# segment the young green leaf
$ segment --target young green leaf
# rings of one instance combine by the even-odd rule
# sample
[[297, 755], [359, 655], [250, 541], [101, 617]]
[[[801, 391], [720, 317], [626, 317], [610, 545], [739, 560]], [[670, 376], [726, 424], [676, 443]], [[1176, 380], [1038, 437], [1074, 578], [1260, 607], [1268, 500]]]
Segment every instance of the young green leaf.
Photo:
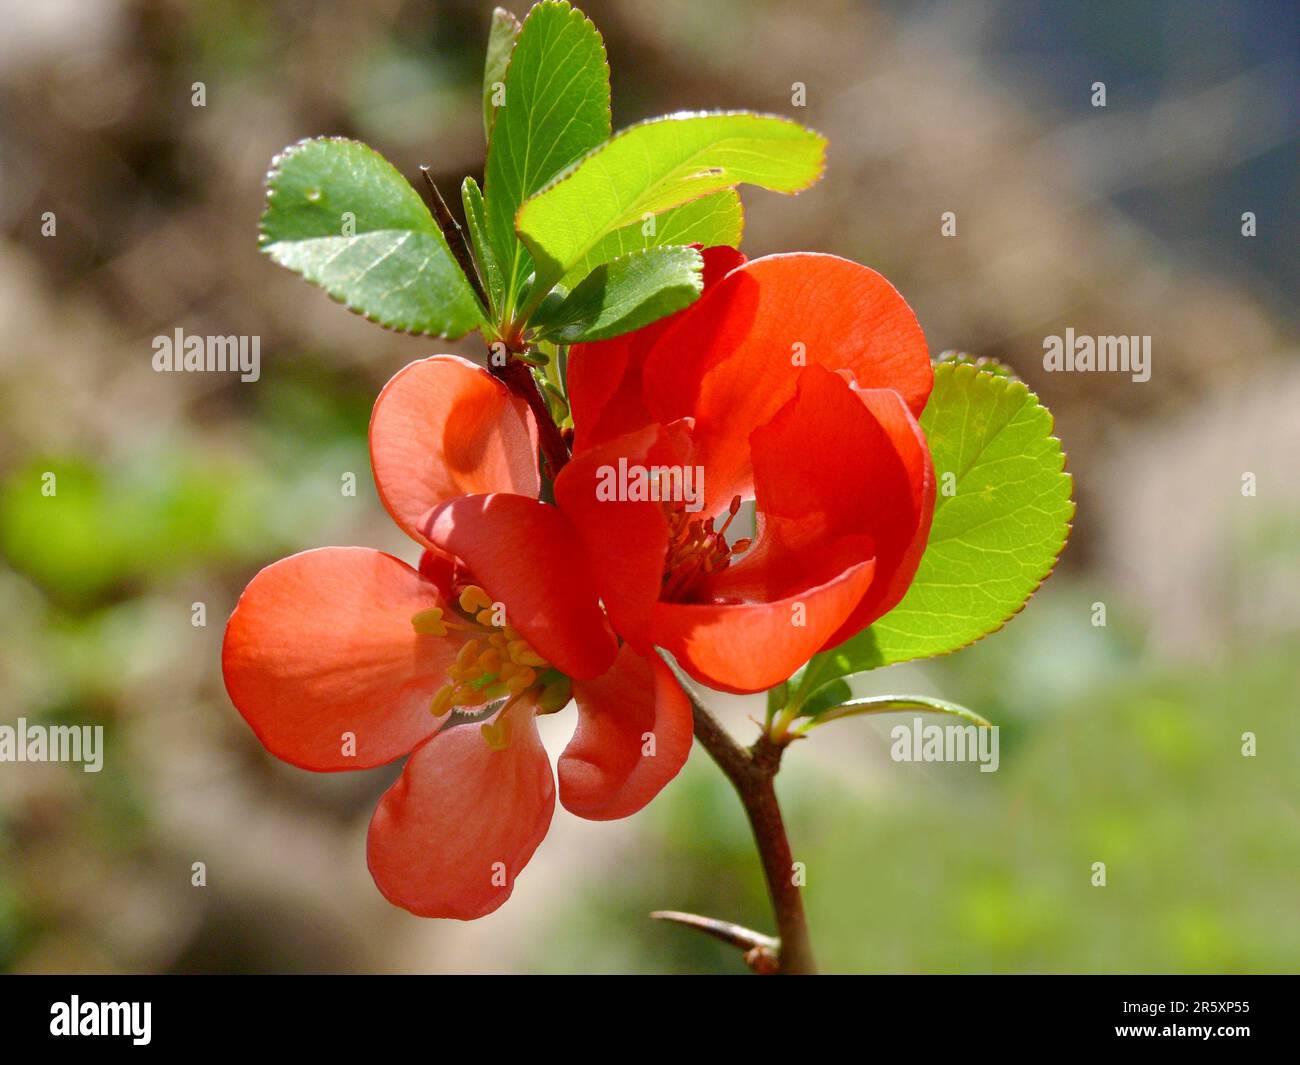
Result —
[[685, 307], [698, 298], [703, 286], [703, 257], [691, 247], [669, 246], [634, 252], [601, 265], [582, 281], [539, 326], [539, 336], [567, 344], [600, 340], [630, 332]]
[[493, 311], [501, 306], [503, 284], [501, 271], [486, 235], [486, 228], [484, 201], [478, 185], [471, 176], [467, 176], [462, 183], [462, 201], [465, 212], [468, 231], [478, 265], [483, 275], [482, 279]]
[[1061, 445], [1052, 435], [1053, 417], [1022, 382], [961, 363], [943, 363], [935, 367], [935, 387], [921, 420], [931, 448], [938, 487], [931, 535], [913, 583], [899, 605], [874, 624], [836, 648], [814, 657], [802, 675], [794, 699], [801, 701], [837, 678], [890, 664], [953, 652], [997, 630], [1020, 609], [1051, 571], [1067, 539], [1074, 508]]
[[336, 137], [299, 142], [274, 160], [268, 179], [268, 204], [261, 220], [261, 249], [273, 259], [321, 287], [352, 310], [384, 326], [411, 333], [460, 337], [484, 322], [474, 291], [456, 262], [439, 227], [410, 183], [378, 153], [357, 142]]
[[562, 282], [565, 287], [572, 288], [598, 266], [632, 252], [660, 246], [697, 244], [703, 247], [725, 245], [737, 247], [741, 239], [744, 222], [743, 208], [738, 194], [732, 189], [726, 189], [668, 210], [608, 234], [567, 273]]
[[961, 705], [932, 697], [916, 695], [885, 695], [875, 696], [851, 697], [840, 703], [822, 710], [811, 724], [818, 725], [846, 717], [882, 713], [890, 713], [913, 709], [955, 716], [978, 727], [989, 728], [992, 724], [981, 715]]
[[487, 158], [485, 188], [487, 235], [504, 278], [504, 309], [511, 314], [521, 283], [534, 270], [531, 258], [515, 236], [515, 216], [521, 203], [565, 167], [610, 137], [609, 73], [603, 43], [597, 30], [581, 13], [560, 0], [544, 0], [531, 9], [520, 30], [504, 79], [504, 101], [496, 114]]
[[504, 79], [520, 28], [519, 20], [511, 12], [499, 7], [493, 11], [486, 54], [483, 83], [483, 115], [486, 140], [490, 143], [497, 105], [504, 86]]
[[659, 212], [744, 182], [791, 194], [810, 186], [822, 173], [826, 143], [823, 136], [781, 117], [746, 113], [673, 114], [628, 128], [597, 148], [536, 195], [529, 198], [518, 212], [517, 229], [537, 264], [539, 276], [563, 278], [609, 234]]

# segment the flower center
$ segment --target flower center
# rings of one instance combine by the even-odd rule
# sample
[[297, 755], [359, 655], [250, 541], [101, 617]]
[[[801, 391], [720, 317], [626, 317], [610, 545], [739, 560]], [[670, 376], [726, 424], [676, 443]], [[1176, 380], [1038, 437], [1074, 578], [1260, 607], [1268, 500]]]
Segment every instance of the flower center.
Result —
[[572, 691], [571, 681], [531, 647], [508, 621], [501, 603], [494, 603], [481, 586], [468, 585], [459, 592], [457, 613], [435, 608], [419, 612], [410, 619], [416, 633], [446, 637], [450, 630], [465, 634], [465, 640], [446, 675], [447, 682], [434, 694], [429, 711], [437, 717], [461, 707], [480, 707], [504, 699], [508, 701], [493, 723], [483, 723], [484, 738], [497, 750], [509, 744], [508, 713], [518, 704], [531, 705], [544, 714], [554, 712], [566, 706]]
[[749, 538], [739, 539], [733, 544], [728, 543], [725, 533], [741, 508], [742, 498], [736, 495], [731, 502], [725, 519], [719, 528], [714, 528], [716, 519], [693, 519], [681, 505], [665, 507], [669, 528], [669, 543], [665, 559], [660, 598], [665, 601], [686, 602], [709, 575], [727, 569], [734, 557], [749, 549], [752, 542]]

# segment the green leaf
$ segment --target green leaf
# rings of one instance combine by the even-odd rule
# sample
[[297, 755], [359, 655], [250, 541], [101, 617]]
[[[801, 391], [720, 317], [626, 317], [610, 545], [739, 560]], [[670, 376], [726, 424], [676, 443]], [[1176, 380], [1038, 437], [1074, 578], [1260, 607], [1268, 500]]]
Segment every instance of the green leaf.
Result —
[[882, 695], [850, 698], [839, 704], [826, 709], [818, 714], [814, 723], [819, 725], [841, 718], [868, 714], [897, 712], [907, 709], [916, 709], [955, 716], [983, 728], [993, 727], [989, 721], [975, 712], [961, 705], [932, 697], [915, 695]]
[[497, 112], [488, 153], [485, 178], [486, 232], [504, 279], [504, 310], [512, 314], [521, 283], [534, 270], [531, 258], [515, 235], [515, 216], [521, 204], [561, 170], [610, 137], [610, 107], [609, 72], [601, 36], [583, 14], [563, 2], [547, 0], [532, 7], [521, 28], [504, 79], [504, 103]]
[[651, 216], [653, 227], [650, 233], [645, 221], [626, 226], [607, 235], [566, 275], [561, 284], [570, 289], [598, 266], [625, 254], [658, 246], [699, 244], [702, 248], [724, 245], [736, 247], [740, 244], [744, 221], [743, 208], [738, 194], [733, 189], [727, 189]]
[[599, 266], [569, 294], [543, 323], [534, 318], [541, 336], [567, 344], [600, 340], [630, 332], [685, 307], [698, 298], [703, 286], [703, 257], [691, 247], [670, 246], [634, 252]]
[[483, 198], [478, 186], [472, 177], [467, 176], [462, 183], [462, 201], [465, 212], [468, 229], [476, 260], [483, 275], [483, 280], [493, 311], [500, 307], [503, 288], [502, 274], [490, 244], [486, 238], [484, 204]]
[[665, 210], [735, 185], [749, 183], [778, 192], [793, 193], [810, 186], [822, 173], [826, 143], [823, 136], [781, 117], [746, 113], [673, 114], [628, 128], [589, 154], [519, 209], [517, 230], [545, 276], [563, 277], [587, 256], [608, 234]]
[[993, 375], [1011, 378], [1019, 380], [1019, 377], [1012, 368], [996, 359], [985, 356], [980, 356], [954, 349], [950, 349], [941, 353], [934, 362], [939, 363], [968, 364]]
[[794, 700], [801, 702], [834, 679], [885, 665], [953, 652], [998, 629], [1023, 606], [1053, 568], [1067, 538], [1074, 509], [1071, 477], [1064, 472], [1064, 453], [1052, 433], [1053, 417], [1022, 382], [963, 363], [943, 363], [935, 367], [935, 387], [921, 420], [929, 442], [939, 488], [929, 541], [912, 585], [898, 606], [870, 627], [834, 649], [815, 656], [801, 675]]
[[490, 143], [495, 117], [496, 107], [493, 101], [499, 86], [503, 85], [506, 73], [521, 25], [515, 15], [499, 6], [493, 11], [486, 54], [483, 82], [483, 115], [486, 140]]
[[323, 138], [297, 143], [275, 159], [268, 177], [268, 204], [261, 220], [261, 249], [275, 261], [301, 274], [351, 309], [384, 326], [412, 333], [458, 337], [484, 323], [476, 295], [456, 262], [439, 227], [410, 183], [384, 158], [364, 144], [339, 138]]

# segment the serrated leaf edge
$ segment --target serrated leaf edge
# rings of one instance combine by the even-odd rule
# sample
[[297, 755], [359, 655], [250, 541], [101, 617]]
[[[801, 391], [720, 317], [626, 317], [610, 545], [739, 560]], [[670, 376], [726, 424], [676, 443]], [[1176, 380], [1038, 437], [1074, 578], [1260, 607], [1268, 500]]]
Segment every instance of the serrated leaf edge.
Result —
[[[390, 332], [404, 335], [458, 340], [484, 324], [474, 325], [462, 333], [449, 333], [410, 328], [387, 323], [344, 298], [336, 295], [322, 284], [279, 262], [270, 250], [278, 245], [291, 242], [269, 240], [263, 226], [271, 208], [274, 195], [273, 181], [281, 172], [284, 160], [298, 151], [317, 143], [337, 143], [358, 146], [377, 156], [400, 174], [396, 167], [376, 149], [362, 141], [337, 135], [303, 137], [273, 156], [264, 179], [266, 190], [266, 203], [258, 222], [258, 250], [284, 269], [288, 269], [303, 280], [322, 292], [332, 301], [354, 314]], [[427, 214], [429, 210], [412, 184], [411, 186]], [[429, 213], [430, 220], [437, 231], [437, 223]], [[370, 232], [390, 232], [383, 230], [371, 230]]]
[[[570, 179], [580, 165], [621, 138], [644, 126], [699, 118], [738, 117], [755, 117], [773, 119], [798, 127], [811, 134], [820, 142], [819, 164], [816, 173], [808, 182], [788, 191], [774, 190], [783, 195], [796, 195], [814, 185], [824, 176], [829, 139], [817, 129], [802, 124], [788, 116], [767, 112], [734, 109], [719, 110], [680, 111], [644, 119], [614, 132], [608, 140], [590, 150], [558, 173], [522, 203], [516, 213], [516, 227], [518, 223], [518, 215], [528, 203]], [[703, 193], [677, 205], [683, 205], [710, 193]]]
[[[920, 654], [886, 663], [868, 670], [861, 670], [847, 676], [920, 660], [939, 658], [961, 651], [1002, 630], [1008, 623], [1022, 612], [1045, 582], [1054, 572], [1069, 541], [1078, 504], [1073, 497], [1074, 477], [1068, 470], [1068, 454], [1060, 439], [1054, 435], [1055, 415], [1020, 378], [1009, 378], [982, 370], [970, 363], [946, 363], [935, 366], [936, 375], [942, 367], [950, 366], [954, 375], [966, 371], [968, 376], [979, 375], [1010, 388], [1016, 387], [1024, 391], [1038, 408], [1046, 414], [1049, 420], [1048, 437], [1060, 447], [1061, 465], [1057, 472], [1065, 477], [1069, 485], [1068, 501], [1070, 509], [1061, 546], [1054, 555], [1044, 573], [1018, 606], [994, 627], [964, 643], [950, 649], [929, 654]], [[880, 620], [887, 618], [885, 613]]]
[[[693, 306], [703, 292], [703, 258], [693, 245], [673, 244], [671, 245], [658, 245], [626, 253], [599, 265], [570, 291], [570, 296], [584, 282], [598, 270], [605, 269], [616, 263], [668, 250], [684, 249], [695, 251], [698, 264], [692, 268], [693, 286], [697, 297], [681, 307], [651, 321], [659, 321], [688, 307]], [[618, 333], [592, 340], [560, 340], [567, 344], [590, 343], [625, 335], [627, 333]], [[543, 340], [549, 338], [542, 333]]]

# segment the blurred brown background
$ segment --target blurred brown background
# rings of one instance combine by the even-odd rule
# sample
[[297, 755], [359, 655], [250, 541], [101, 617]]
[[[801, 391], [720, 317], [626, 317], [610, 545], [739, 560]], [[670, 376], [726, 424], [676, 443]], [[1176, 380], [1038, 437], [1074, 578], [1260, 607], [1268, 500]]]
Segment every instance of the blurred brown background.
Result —
[[[1079, 516], [1060, 571], [1005, 632], [950, 659], [883, 672], [870, 690], [925, 690], [971, 705], [1004, 727], [1000, 772], [890, 763], [886, 723], [839, 722], [793, 751], [782, 777], [797, 858], [808, 862], [810, 922], [827, 968], [848, 971], [1242, 971], [1298, 968], [1300, 551], [1300, 374], [1295, 357], [1297, 52], [1294, 6], [1281, 3], [879, 3], [590, 0], [611, 57], [615, 128], [669, 110], [737, 107], [788, 113], [831, 137], [826, 178], [794, 200], [746, 190], [748, 255], [802, 248], [839, 253], [882, 270], [916, 308], [934, 353], [956, 347], [1010, 362], [1054, 412], [1076, 481]], [[106, 726], [105, 768], [0, 763], [0, 966], [16, 971], [740, 971], [731, 952], [645, 920], [651, 907], [694, 909], [767, 928], [762, 886], [738, 806], [702, 751], [650, 810], [627, 822], [589, 825], [558, 810], [552, 833], [501, 912], [471, 925], [422, 921], [387, 906], [364, 869], [364, 833], [374, 801], [397, 771], [315, 777], [266, 756], [226, 699], [218, 666], [222, 624], [256, 568], [301, 547], [354, 542], [412, 555], [377, 503], [369, 477], [364, 427], [375, 392], [405, 361], [444, 349], [482, 357], [475, 339], [454, 345], [385, 333], [258, 255], [263, 173], [276, 150], [307, 135], [340, 134], [368, 141], [410, 176], [429, 163], [446, 191], [484, 164], [478, 92], [489, 3], [50, 0], [4, 6], [0, 85], [0, 718]], [[153, 373], [152, 338], [175, 331], [261, 336], [262, 380]], [[1152, 336], [1153, 376], [1043, 373], [1043, 336], [1075, 332]], [[718, 701], [739, 735], [751, 733], [743, 700]], [[573, 726], [566, 713], [545, 723], [556, 746]], [[1108, 887], [1090, 886], [1091, 862], [1107, 861]], [[191, 862], [207, 863], [208, 887], [190, 887]], [[339, 477], [357, 473], [357, 498], [340, 497]], [[41, 496], [42, 473], [57, 473], [58, 497]], [[1257, 733], [1258, 755], [1242, 757], [1242, 732]], [[956, 212], [957, 236], [941, 236], [942, 212]], [[1257, 496], [1242, 496], [1242, 473], [1256, 474]]]

